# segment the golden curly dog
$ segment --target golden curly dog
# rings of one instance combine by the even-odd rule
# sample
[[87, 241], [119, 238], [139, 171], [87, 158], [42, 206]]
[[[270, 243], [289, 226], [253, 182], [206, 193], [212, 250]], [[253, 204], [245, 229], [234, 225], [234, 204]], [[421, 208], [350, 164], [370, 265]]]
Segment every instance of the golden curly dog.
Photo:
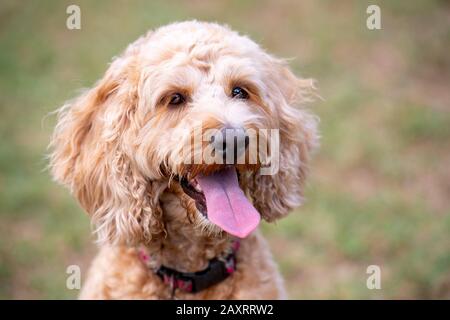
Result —
[[[261, 217], [268, 222], [278, 219], [302, 203], [302, 190], [310, 154], [317, 142], [316, 119], [300, 107], [314, 95], [312, 80], [295, 77], [283, 61], [268, 54], [248, 38], [218, 24], [190, 21], [165, 26], [150, 32], [130, 45], [120, 57], [114, 59], [104, 76], [94, 87], [61, 108], [51, 144], [51, 170], [55, 179], [68, 187], [91, 217], [100, 248], [79, 297], [86, 299], [282, 299], [286, 297], [282, 281], [266, 243], [256, 228]], [[271, 175], [260, 175], [261, 161], [241, 163], [237, 161], [231, 163], [191, 163], [192, 157], [182, 152], [190, 149], [195, 156], [199, 151], [192, 146], [192, 136], [195, 130], [216, 129], [220, 132], [225, 128], [244, 132], [244, 138], [238, 134], [236, 140], [244, 140], [247, 155], [249, 147], [245, 129], [279, 129], [279, 171]], [[220, 144], [224, 146], [224, 155], [232, 150], [226, 137]], [[215, 140], [202, 140], [201, 148], [213, 144]]]

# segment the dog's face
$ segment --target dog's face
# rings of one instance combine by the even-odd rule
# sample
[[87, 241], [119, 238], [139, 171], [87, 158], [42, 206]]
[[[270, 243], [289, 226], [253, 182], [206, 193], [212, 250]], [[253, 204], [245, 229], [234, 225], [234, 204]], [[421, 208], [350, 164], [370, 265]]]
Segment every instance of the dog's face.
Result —
[[[303, 183], [310, 151], [316, 142], [315, 120], [307, 113], [293, 106], [308, 99], [312, 81], [297, 79], [281, 61], [270, 56], [249, 39], [219, 25], [195, 22], [184, 22], [163, 27], [131, 44], [122, 56], [114, 60], [104, 77], [95, 87], [62, 108], [52, 143], [53, 149], [51, 160], [52, 172], [57, 180], [69, 186], [82, 205], [92, 216], [100, 241], [131, 242], [147, 241], [164, 230], [163, 215], [159, 200], [162, 193], [169, 189], [176, 189], [189, 211], [194, 211], [194, 223], [210, 224], [214, 230], [222, 230], [243, 238], [257, 226], [260, 216], [270, 221], [283, 215], [301, 203]], [[277, 170], [267, 175], [261, 175], [261, 165], [271, 165], [277, 160]], [[277, 139], [271, 139], [270, 132], [277, 133]]]

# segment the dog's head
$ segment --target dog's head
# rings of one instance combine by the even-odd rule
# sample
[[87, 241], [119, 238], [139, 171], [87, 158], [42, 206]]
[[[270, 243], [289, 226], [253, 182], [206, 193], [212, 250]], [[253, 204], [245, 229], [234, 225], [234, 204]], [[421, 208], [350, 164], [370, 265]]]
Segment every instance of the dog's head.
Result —
[[[167, 189], [177, 189], [182, 201], [198, 223], [208, 223], [242, 238], [257, 226], [260, 216], [269, 221], [279, 218], [302, 202], [302, 189], [310, 152], [317, 140], [315, 118], [297, 106], [308, 99], [312, 90], [312, 80], [299, 79], [289, 70], [284, 62], [269, 55], [251, 40], [219, 25], [194, 21], [169, 25], [149, 33], [129, 46], [123, 55], [114, 60], [104, 76], [94, 87], [61, 108], [52, 141], [51, 168], [55, 179], [68, 186], [86, 211], [91, 215], [100, 241], [137, 243], [164, 233], [163, 212], [159, 198]], [[261, 173], [268, 166], [274, 166], [276, 170]]]

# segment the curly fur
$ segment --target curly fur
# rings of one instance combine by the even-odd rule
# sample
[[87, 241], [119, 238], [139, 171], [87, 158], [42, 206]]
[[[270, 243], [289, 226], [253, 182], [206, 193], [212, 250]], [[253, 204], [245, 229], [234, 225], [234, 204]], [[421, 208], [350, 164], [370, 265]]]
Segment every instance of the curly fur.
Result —
[[[270, 176], [258, 175], [257, 166], [237, 165], [241, 187], [265, 220], [272, 221], [283, 216], [302, 203], [303, 186], [311, 151], [317, 143], [316, 119], [299, 106], [310, 99], [315, 91], [311, 79], [298, 79], [288, 68], [286, 63], [269, 55], [250, 39], [217, 24], [191, 21], [168, 25], [146, 35], [131, 44], [121, 56], [114, 59], [104, 76], [94, 87], [61, 108], [51, 144], [52, 151], [50, 162], [52, 173], [57, 181], [67, 186], [90, 216], [101, 250], [94, 261], [82, 292], [81, 298], [170, 298], [170, 291], [152, 272], [146, 269], [139, 260], [134, 245], [144, 244], [150, 249], [155, 266], [162, 264], [184, 271], [197, 271], [205, 267], [208, 261], [230, 247], [231, 238], [197, 212], [193, 200], [184, 194], [174, 176], [217, 170], [213, 165], [187, 165], [182, 150], [191, 140], [190, 133], [199, 128], [219, 128], [225, 124], [236, 124], [248, 128], [275, 128], [280, 130], [280, 168], [277, 174]], [[238, 271], [223, 282], [197, 294], [175, 292], [175, 298], [210, 299], [285, 298], [280, 277], [265, 243], [260, 234], [256, 232], [242, 241], [242, 249], [238, 252]], [[169, 108], [163, 97], [178, 90], [190, 97], [189, 107]], [[246, 102], [229, 99], [227, 92], [237, 84], [247, 87], [251, 98]]]

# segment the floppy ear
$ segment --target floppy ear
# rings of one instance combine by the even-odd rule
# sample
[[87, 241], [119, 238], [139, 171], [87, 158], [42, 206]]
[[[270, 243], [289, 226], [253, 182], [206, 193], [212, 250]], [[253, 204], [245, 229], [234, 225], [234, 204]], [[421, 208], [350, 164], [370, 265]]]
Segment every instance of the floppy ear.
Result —
[[278, 117], [279, 135], [279, 171], [272, 175], [263, 175], [257, 174], [253, 176], [249, 186], [249, 192], [257, 209], [265, 220], [272, 221], [285, 215], [292, 209], [301, 205], [303, 201], [303, 188], [310, 158], [310, 153], [318, 143], [317, 126], [317, 118], [301, 108], [302, 104], [312, 99], [314, 95], [314, 84], [312, 79], [300, 79], [295, 76], [282, 61], [271, 59], [268, 71], [270, 75], [268, 85], [268, 103], [273, 111], [274, 117]]
[[134, 151], [132, 143], [134, 136], [138, 131], [135, 111], [138, 101], [138, 78], [134, 80], [132, 66], [125, 63], [120, 57], [110, 67], [103, 78], [94, 87], [60, 109], [57, 123], [50, 146], [52, 150], [50, 157], [50, 163], [52, 174], [57, 181], [69, 187], [82, 206], [91, 216], [99, 242], [121, 243], [147, 241], [164, 230], [158, 198], [165, 186], [156, 181], [150, 181], [140, 171], [132, 156]]

